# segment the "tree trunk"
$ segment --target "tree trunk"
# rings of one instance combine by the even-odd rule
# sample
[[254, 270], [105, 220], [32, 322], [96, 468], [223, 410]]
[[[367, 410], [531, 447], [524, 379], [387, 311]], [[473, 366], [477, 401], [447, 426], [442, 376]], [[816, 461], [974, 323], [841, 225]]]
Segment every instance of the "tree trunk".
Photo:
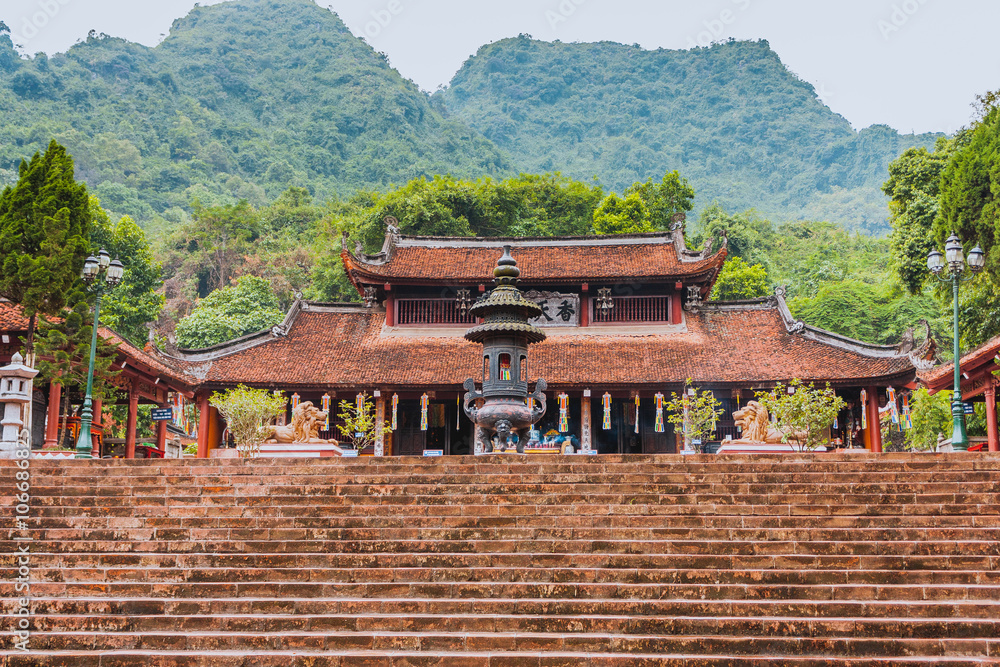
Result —
[[32, 314], [29, 319], [28, 329], [25, 346], [26, 357], [30, 359], [33, 354], [34, 336], [36, 325], [36, 314]]

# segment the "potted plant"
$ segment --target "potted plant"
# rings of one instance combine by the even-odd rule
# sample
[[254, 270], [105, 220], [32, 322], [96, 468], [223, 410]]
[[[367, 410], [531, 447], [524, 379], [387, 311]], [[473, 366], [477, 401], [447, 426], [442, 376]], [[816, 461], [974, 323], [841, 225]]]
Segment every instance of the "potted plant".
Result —
[[680, 429], [684, 436], [684, 449], [690, 450], [694, 448], [703, 453], [706, 451], [707, 442], [714, 433], [717, 421], [723, 412], [720, 403], [711, 391], [698, 389], [693, 386], [692, 379], [688, 378], [681, 396], [672, 392], [672, 399], [664, 404], [664, 411], [670, 413], [667, 418], [669, 422]]

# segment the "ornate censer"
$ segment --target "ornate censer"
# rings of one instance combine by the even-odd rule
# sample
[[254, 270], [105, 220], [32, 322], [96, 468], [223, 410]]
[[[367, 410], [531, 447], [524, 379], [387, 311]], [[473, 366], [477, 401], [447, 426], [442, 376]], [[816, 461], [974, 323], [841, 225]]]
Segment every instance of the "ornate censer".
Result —
[[[502, 452], [508, 448], [512, 432], [520, 435], [516, 451], [523, 452], [525, 439], [520, 433], [540, 420], [546, 412], [545, 381], [539, 378], [529, 400], [527, 376], [527, 359], [528, 345], [542, 341], [547, 337], [541, 329], [528, 323], [529, 319], [540, 316], [542, 311], [538, 305], [526, 299], [517, 285], [520, 273], [507, 245], [493, 272], [496, 287], [471, 306], [469, 314], [483, 319], [483, 323], [469, 329], [465, 335], [466, 340], [483, 344], [483, 391], [476, 391], [474, 378], [466, 380], [463, 407], [466, 414], [476, 425], [476, 440], [484, 443], [484, 452], [492, 452], [492, 434], [496, 432]], [[483, 400], [481, 407], [475, 407], [475, 401]]]

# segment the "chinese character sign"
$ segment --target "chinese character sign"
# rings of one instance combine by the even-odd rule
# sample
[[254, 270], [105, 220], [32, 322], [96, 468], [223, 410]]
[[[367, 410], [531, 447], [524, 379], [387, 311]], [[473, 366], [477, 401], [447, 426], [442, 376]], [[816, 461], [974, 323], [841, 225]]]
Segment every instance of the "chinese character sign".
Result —
[[530, 324], [541, 327], [574, 327], [579, 326], [580, 298], [578, 294], [567, 294], [552, 292], [540, 292], [532, 290], [525, 294], [526, 298], [538, 304], [542, 310], [541, 316], [530, 320]]
[[606, 392], [602, 398], [603, 413], [602, 430], [611, 430], [611, 408], [612, 398], [610, 394]]

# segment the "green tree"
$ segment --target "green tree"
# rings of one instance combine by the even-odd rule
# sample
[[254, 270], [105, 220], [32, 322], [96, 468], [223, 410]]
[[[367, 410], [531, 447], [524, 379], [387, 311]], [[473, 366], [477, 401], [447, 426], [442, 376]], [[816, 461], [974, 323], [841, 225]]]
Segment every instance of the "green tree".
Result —
[[361, 407], [356, 402], [343, 400], [339, 402], [340, 411], [338, 415], [342, 423], [335, 425], [345, 439], [350, 442], [359, 453], [366, 447], [374, 444], [377, 436], [374, 409], [374, 404], [365, 393], [361, 393]]
[[794, 443], [801, 450], [812, 450], [826, 441], [826, 431], [846, 404], [844, 400], [836, 395], [828, 383], [824, 389], [816, 389], [813, 383], [807, 385], [796, 379], [792, 379], [787, 387], [779, 382], [771, 392], [756, 392], [756, 398], [768, 411], [775, 423], [778, 430], [783, 434], [782, 441]]
[[690, 448], [694, 441], [701, 441], [699, 451], [704, 451], [708, 441], [713, 436], [718, 419], [722, 414], [721, 404], [711, 391], [696, 389], [693, 385], [692, 380], [688, 378], [681, 396], [673, 393], [670, 401], [664, 403], [664, 410], [667, 414], [667, 420], [676, 427], [680, 427], [684, 437], [685, 448]]
[[857, 339], [869, 341], [873, 340], [879, 333], [879, 323], [874, 316], [876, 309], [876, 292], [873, 286], [858, 280], [853, 279], [839, 282], [831, 282], [821, 286], [815, 297], [809, 298], [798, 297], [790, 303], [790, 307], [795, 314], [811, 325]]
[[155, 322], [163, 307], [164, 296], [155, 292], [162, 284], [160, 263], [155, 259], [144, 232], [130, 217], [124, 216], [115, 225], [96, 197], [91, 197], [90, 201], [93, 224], [91, 232], [91, 253], [103, 247], [114, 257], [121, 260], [125, 268], [121, 284], [106, 294], [102, 301], [101, 314], [102, 321], [131, 342], [141, 347], [147, 339], [146, 323]]
[[711, 296], [715, 300], [728, 301], [746, 299], [750, 299], [767, 296], [770, 290], [766, 269], [761, 264], [749, 265], [738, 257], [732, 257], [727, 260], [715, 283]]
[[654, 229], [661, 230], [668, 230], [675, 219], [679, 219], [681, 214], [685, 214], [693, 208], [695, 192], [686, 179], [680, 176], [678, 170], [666, 172], [660, 183], [656, 184], [649, 177], [645, 183], [635, 183], [627, 188], [624, 193], [626, 198], [632, 194], [638, 194], [648, 210], [650, 222]]
[[951, 394], [947, 391], [941, 391], [931, 395], [925, 386], [912, 393], [911, 400], [911, 417], [914, 427], [904, 431], [908, 449], [920, 451], [935, 451], [939, 434], [950, 434], [952, 426], [951, 401]]
[[905, 287], [912, 293], [918, 293], [927, 280], [926, 257], [935, 245], [932, 230], [938, 212], [938, 199], [940, 191], [940, 178], [951, 156], [963, 140], [960, 135], [957, 139], [939, 139], [932, 153], [922, 147], [909, 149], [889, 165], [890, 178], [883, 184], [882, 190], [889, 197], [890, 221], [892, 228], [890, 243], [896, 272]]
[[429, 180], [422, 176], [383, 194], [365, 190], [355, 195], [341, 214], [341, 228], [358, 232], [368, 249], [380, 248], [385, 232], [385, 217], [395, 217], [402, 233], [417, 235], [458, 236], [498, 236], [527, 235], [532, 236], [581, 235], [591, 233], [594, 211], [604, 194], [599, 186], [572, 180], [557, 173], [539, 175], [522, 174], [517, 177], [499, 181], [489, 178], [465, 180], [450, 176], [436, 176]]
[[35, 314], [56, 315], [67, 303], [67, 297], [74, 285], [80, 282], [80, 275], [89, 246], [91, 215], [86, 186], [75, 181], [73, 161], [64, 148], [53, 139], [44, 154], [35, 154], [29, 162], [21, 161], [18, 183], [4, 190], [0, 198], [0, 296], [21, 305], [31, 319], [27, 344], [30, 352], [33, 339]]
[[651, 223], [649, 211], [641, 196], [637, 193], [630, 194], [623, 198], [611, 192], [601, 203], [594, 212], [594, 230], [596, 234], [621, 234], [646, 233], [655, 231]]
[[205, 207], [196, 200], [193, 204], [193, 219], [168, 238], [165, 264], [168, 271], [184, 276], [194, 283], [193, 291], [203, 297], [212, 291], [229, 285], [232, 279], [238, 276], [242, 264], [260, 235], [259, 212], [244, 200], [232, 205]]
[[727, 238], [727, 249], [730, 257], [738, 257], [751, 265], [761, 265], [769, 275], [772, 267], [770, 256], [778, 238], [773, 224], [760, 216], [753, 210], [735, 214], [727, 214], [717, 202], [702, 210], [698, 223], [702, 233], [693, 240], [699, 243], [705, 238], [721, 239], [724, 233]]
[[254, 276], [242, 276], [234, 285], [216, 290], [198, 302], [192, 313], [178, 322], [176, 329], [178, 344], [182, 347], [192, 349], [206, 347], [269, 328], [281, 322], [284, 317], [268, 280]]
[[255, 389], [240, 385], [235, 388], [219, 393], [213, 393], [209, 400], [210, 404], [219, 410], [220, 415], [226, 420], [228, 429], [234, 440], [241, 458], [248, 459], [256, 458], [259, 453], [259, 446], [269, 435], [271, 431], [270, 423], [283, 413], [288, 399], [282, 395], [277, 395], [264, 389]]
[[969, 244], [981, 244], [987, 255], [986, 267], [994, 283], [1000, 282], [1000, 259], [992, 250], [1000, 238], [1000, 108], [993, 107], [971, 130], [968, 143], [955, 152], [941, 176], [940, 191], [940, 205], [934, 229], [937, 242], [942, 244], [946, 236], [953, 232]]
[[[39, 323], [37, 345], [39, 377], [50, 382], [59, 382], [63, 387], [62, 397], [63, 405], [60, 414], [68, 415], [70, 389], [77, 387], [82, 395], [87, 382], [93, 322], [93, 313], [90, 297], [78, 282], [65, 297], [73, 306], [62, 309], [58, 317], [42, 316]], [[97, 339], [92, 395], [94, 400], [107, 402], [118, 394], [112, 381], [121, 371], [112, 368], [116, 346], [99, 335]], [[58, 441], [63, 442], [65, 435], [65, 420], [61, 424]]]

